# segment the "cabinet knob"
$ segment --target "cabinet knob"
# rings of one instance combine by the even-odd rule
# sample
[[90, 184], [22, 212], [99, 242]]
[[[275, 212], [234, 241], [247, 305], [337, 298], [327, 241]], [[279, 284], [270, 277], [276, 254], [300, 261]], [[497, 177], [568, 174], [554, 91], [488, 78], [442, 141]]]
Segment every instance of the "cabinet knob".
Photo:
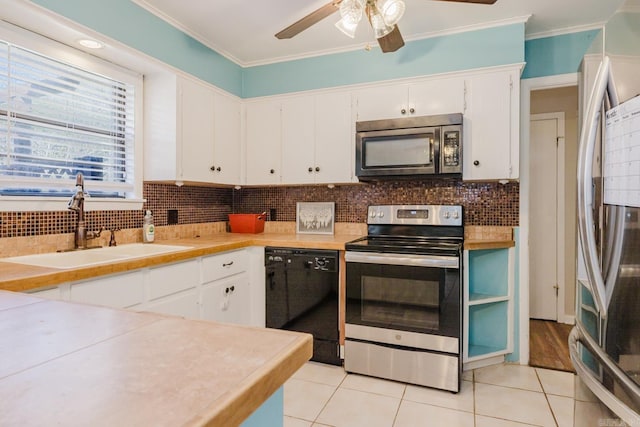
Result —
[[415, 110], [414, 108], [410, 108], [409, 112], [412, 114], [416, 111]]
[[320, 169], [317, 165], [315, 168], [316, 173], [317, 172], [321, 171], [320, 170]]
[[269, 173], [272, 174], [276, 173], [275, 172], [275, 170], [274, 169], [270, 169]]
[[405, 110], [404, 108], [400, 110], [401, 114], [404, 114], [402, 115], [406, 114], [406, 108]]
[[308, 168], [308, 172], [311, 172], [309, 173], [313, 172], [313, 168], [311, 167], [310, 167]]
[[480, 162], [477, 160], [476, 160], [473, 162], [474, 166], [479, 166]]

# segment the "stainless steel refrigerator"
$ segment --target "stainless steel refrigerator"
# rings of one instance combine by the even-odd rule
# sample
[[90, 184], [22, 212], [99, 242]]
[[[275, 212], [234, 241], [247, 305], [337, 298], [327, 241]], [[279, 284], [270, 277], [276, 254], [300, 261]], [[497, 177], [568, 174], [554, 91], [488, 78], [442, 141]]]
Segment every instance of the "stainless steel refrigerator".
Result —
[[616, 77], [610, 58], [605, 56], [598, 69], [590, 94], [581, 129], [578, 165], [578, 212], [579, 256], [577, 277], [576, 324], [569, 339], [571, 358], [577, 373], [598, 398], [619, 417], [630, 425], [640, 426], [640, 95], [621, 100], [618, 97]]

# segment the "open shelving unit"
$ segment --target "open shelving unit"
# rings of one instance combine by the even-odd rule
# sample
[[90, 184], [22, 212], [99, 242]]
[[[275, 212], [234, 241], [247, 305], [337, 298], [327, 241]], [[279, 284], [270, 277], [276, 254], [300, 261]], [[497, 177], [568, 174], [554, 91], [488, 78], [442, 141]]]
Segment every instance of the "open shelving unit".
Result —
[[467, 364], [467, 368], [473, 368], [503, 361], [504, 355], [513, 352], [513, 335], [514, 315], [513, 311], [514, 279], [514, 248], [464, 250], [464, 257], [465, 272], [464, 277], [464, 329], [463, 362]]

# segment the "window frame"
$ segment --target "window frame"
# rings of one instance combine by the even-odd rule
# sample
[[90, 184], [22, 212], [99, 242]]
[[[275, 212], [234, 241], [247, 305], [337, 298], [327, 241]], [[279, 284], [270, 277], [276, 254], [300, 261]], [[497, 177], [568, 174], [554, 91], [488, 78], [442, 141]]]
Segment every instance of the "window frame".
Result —
[[[85, 209], [89, 211], [94, 210], [137, 210], [142, 209], [144, 201], [143, 196], [143, 128], [143, 106], [144, 92], [142, 75], [118, 65], [59, 42], [4, 22], [0, 22], [0, 39], [70, 65], [134, 85], [135, 96], [134, 107], [134, 140], [133, 144], [134, 188], [132, 192], [127, 192], [125, 198], [117, 198], [99, 197], [85, 199]], [[62, 211], [67, 210], [68, 197], [63, 197], [32, 195], [24, 196], [0, 195], [0, 212], [27, 211]], [[90, 194], [91, 190], [91, 181], [85, 181], [85, 188]], [[72, 189], [73, 183], [68, 187]]]

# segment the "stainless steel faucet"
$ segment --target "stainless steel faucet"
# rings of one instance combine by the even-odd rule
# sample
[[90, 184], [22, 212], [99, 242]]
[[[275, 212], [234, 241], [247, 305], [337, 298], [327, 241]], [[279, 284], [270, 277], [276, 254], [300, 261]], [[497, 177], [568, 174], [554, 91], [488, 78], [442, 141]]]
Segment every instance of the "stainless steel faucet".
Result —
[[96, 232], [94, 231], [87, 231], [86, 229], [84, 217], [84, 200], [86, 194], [84, 190], [84, 178], [82, 173], [78, 172], [76, 177], [75, 192], [68, 204], [68, 209], [69, 209], [78, 213], [78, 219], [75, 231], [75, 249], [87, 249], [87, 240], [93, 239], [99, 237], [102, 231], [102, 229]]

